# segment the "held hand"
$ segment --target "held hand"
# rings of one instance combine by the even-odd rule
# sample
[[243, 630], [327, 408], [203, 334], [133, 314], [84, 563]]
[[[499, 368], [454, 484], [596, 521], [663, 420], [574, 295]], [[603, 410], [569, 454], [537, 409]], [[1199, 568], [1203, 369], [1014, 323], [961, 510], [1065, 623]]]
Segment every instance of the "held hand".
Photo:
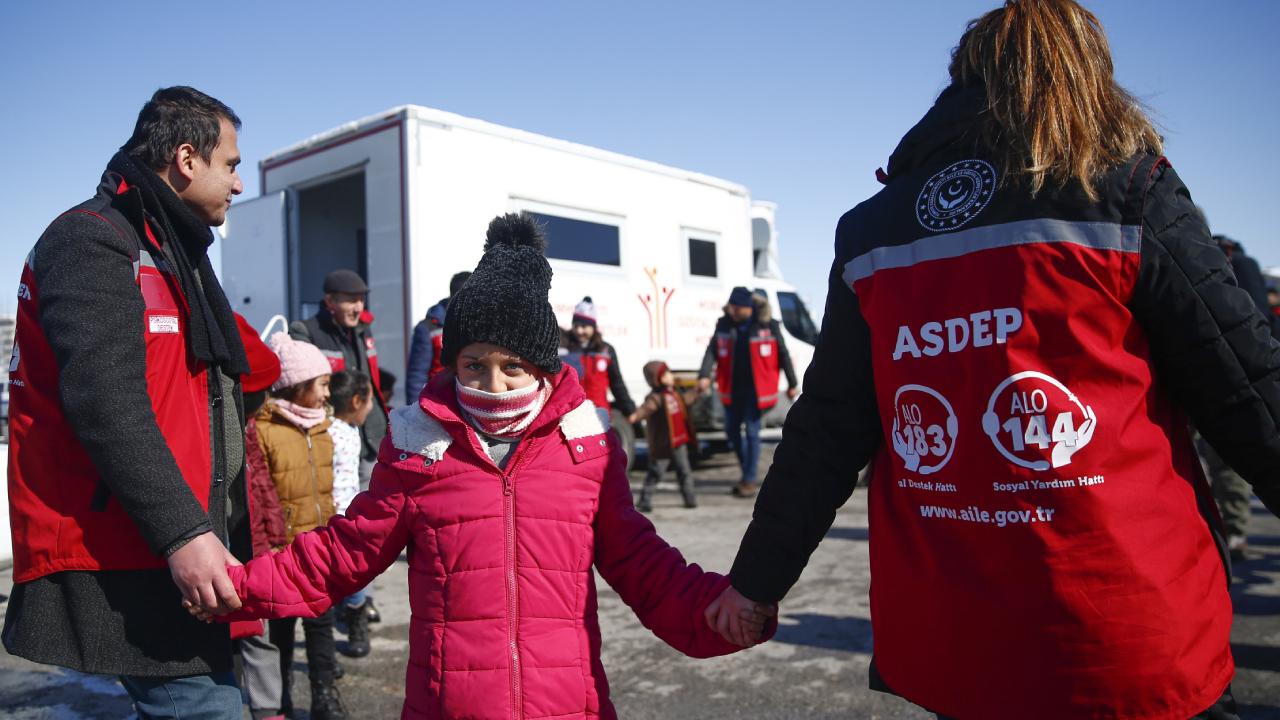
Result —
[[239, 609], [242, 605], [226, 572], [227, 563], [240, 564], [227, 551], [220, 541], [209, 531], [192, 540], [169, 556], [168, 561], [172, 576], [185, 601], [198, 608], [217, 612], [221, 614]]
[[182, 607], [186, 609], [193, 617], [206, 623], [211, 623], [215, 613], [198, 605], [194, 605], [189, 601], [185, 599], [181, 603]]
[[793, 387], [789, 387], [786, 392], [788, 399], [793, 400], [798, 396], [799, 392], [797, 388]]
[[717, 632], [727, 642], [744, 647], [751, 647], [759, 642], [767, 619], [777, 613], [776, 606], [764, 606], [750, 600], [730, 586], [725, 589], [718, 598], [707, 607], [704, 617], [709, 627]]

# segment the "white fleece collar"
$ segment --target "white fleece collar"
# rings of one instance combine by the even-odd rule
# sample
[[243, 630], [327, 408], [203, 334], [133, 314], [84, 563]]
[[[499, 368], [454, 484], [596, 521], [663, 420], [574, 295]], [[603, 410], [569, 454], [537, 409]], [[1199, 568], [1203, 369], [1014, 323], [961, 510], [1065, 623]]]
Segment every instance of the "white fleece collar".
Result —
[[605, 434], [611, 426], [608, 411], [596, 407], [590, 400], [584, 400], [579, 406], [564, 415], [559, 425], [560, 429], [566, 440]]
[[398, 407], [390, 413], [390, 427], [393, 446], [403, 451], [422, 455], [434, 461], [440, 460], [452, 442], [452, 438], [439, 422], [424, 412], [417, 404]]

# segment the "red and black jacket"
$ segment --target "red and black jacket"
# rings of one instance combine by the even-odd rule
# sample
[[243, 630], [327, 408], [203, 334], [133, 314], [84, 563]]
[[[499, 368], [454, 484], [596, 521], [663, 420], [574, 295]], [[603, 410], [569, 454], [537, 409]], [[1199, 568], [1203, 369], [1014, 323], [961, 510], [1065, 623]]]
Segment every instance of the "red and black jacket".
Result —
[[1231, 612], [1217, 514], [1188, 436], [1187, 416], [1273, 511], [1280, 510], [1280, 349], [1248, 295], [1240, 290], [1178, 176], [1164, 159], [1142, 154], [1099, 180], [1095, 202], [1077, 184], [1032, 194], [966, 139], [984, 91], [951, 87], [900, 145], [890, 162], [887, 187], [840, 219], [823, 328], [802, 397], [793, 408], [732, 572], [734, 586], [758, 602], [778, 601], [791, 587], [869, 461], [874, 680], [930, 710], [955, 717], [1191, 717], [1216, 702], [1234, 672], [1229, 642]]
[[186, 340], [188, 307], [145, 218], [140, 193], [109, 171], [94, 198], [58, 217], [35, 245], [23, 269], [10, 380], [9, 502], [14, 541], [14, 578], [19, 584], [63, 570], [127, 570], [164, 567], [167, 548], [207, 528], [226, 541], [226, 503], [243, 507], [243, 497], [227, 498], [242, 470], [214, 467], [223, 450], [210, 445], [221, 433], [222, 404], [237, 401], [224, 395], [205, 365], [189, 355]]
[[289, 332], [293, 339], [308, 342], [316, 346], [328, 360], [332, 371], [355, 370], [369, 374], [376, 403], [374, 409], [360, 428], [362, 441], [362, 459], [369, 461], [376, 459], [378, 449], [387, 432], [388, 422], [387, 399], [382, 389], [377, 350], [372, 331], [368, 325], [362, 324], [353, 329], [341, 327], [333, 321], [331, 314], [323, 306], [316, 315], [304, 321], [296, 321], [291, 324]]
[[[771, 318], [763, 321], [757, 318], [746, 324], [745, 338], [739, 335], [739, 325], [726, 314], [719, 318], [704, 355], [698, 377], [710, 377], [714, 366], [715, 383], [721, 403], [727, 406], [734, 404], [735, 397], [754, 397], [758, 409], [766, 410], [775, 406], [778, 401], [780, 378], [784, 373], [790, 388], [797, 388], [797, 379], [779, 323]], [[747, 378], [751, 379], [750, 396], [735, 384], [735, 378]], [[742, 357], [749, 358], [750, 367], [747, 372], [740, 372], [733, 364]], [[746, 352], [739, 352], [738, 343], [746, 343]]]
[[[560, 359], [574, 367], [588, 399], [599, 408], [607, 410], [614, 406], [624, 415], [630, 415], [636, 408], [621, 374], [616, 351], [609, 342], [591, 340], [585, 345], [578, 345], [575, 338], [567, 337], [568, 350]], [[610, 392], [613, 396], [613, 403], [608, 402]]]

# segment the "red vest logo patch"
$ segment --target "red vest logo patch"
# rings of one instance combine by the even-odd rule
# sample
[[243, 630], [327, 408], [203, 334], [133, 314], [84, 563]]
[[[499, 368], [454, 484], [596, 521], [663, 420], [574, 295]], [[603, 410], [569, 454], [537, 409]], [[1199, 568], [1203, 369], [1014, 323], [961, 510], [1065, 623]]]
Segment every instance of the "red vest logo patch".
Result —
[[1001, 382], [992, 393], [982, 420], [982, 427], [1001, 455], [1015, 465], [1037, 471], [1043, 471], [1068, 465], [1075, 454], [1089, 444], [1096, 428], [1097, 420], [1092, 407], [1086, 405], [1060, 381], [1046, 374], [1035, 371], [1024, 371], [1013, 375]]
[[895, 395], [894, 406], [895, 412], [891, 436], [894, 451], [903, 461], [907, 470], [926, 475], [936, 472], [947, 464], [955, 450], [959, 423], [951, 403], [937, 391], [923, 385], [910, 384], [900, 387]]
[[172, 315], [153, 315], [148, 318], [148, 331], [152, 334], [178, 334], [180, 330], [179, 317]]

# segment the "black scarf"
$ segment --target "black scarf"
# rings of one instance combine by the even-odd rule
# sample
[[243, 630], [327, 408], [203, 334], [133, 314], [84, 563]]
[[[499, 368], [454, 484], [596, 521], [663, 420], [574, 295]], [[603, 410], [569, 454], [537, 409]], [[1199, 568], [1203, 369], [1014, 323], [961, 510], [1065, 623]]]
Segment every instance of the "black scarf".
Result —
[[144, 210], [159, 227], [151, 228], [164, 238], [159, 251], [172, 266], [190, 309], [188, 320], [188, 347], [193, 355], [207, 364], [219, 366], [224, 373], [231, 375], [248, 375], [249, 366], [233, 312], [208, 259], [207, 251], [213, 240], [212, 232], [156, 173], [121, 151], [110, 160], [108, 169], [118, 173], [142, 194]]

